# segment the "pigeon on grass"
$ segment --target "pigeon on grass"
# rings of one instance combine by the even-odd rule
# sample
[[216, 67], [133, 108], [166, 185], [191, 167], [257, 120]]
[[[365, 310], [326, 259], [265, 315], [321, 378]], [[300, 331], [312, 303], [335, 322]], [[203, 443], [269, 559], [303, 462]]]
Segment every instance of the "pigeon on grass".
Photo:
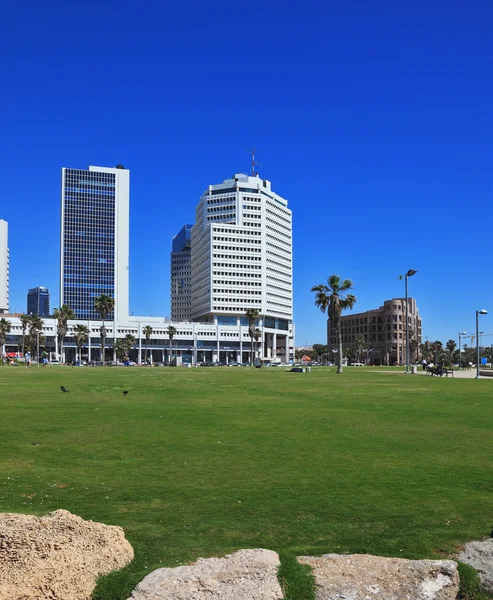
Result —
[[62, 385], [63, 386], [60, 386], [61, 391], [65, 393], [69, 393], [69, 390], [67, 389]]

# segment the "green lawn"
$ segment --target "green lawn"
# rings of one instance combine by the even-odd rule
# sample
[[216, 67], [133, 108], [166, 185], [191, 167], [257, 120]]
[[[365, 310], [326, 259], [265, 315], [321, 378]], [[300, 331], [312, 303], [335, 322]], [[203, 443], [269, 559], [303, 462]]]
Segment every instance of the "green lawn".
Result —
[[[42, 514], [62, 507], [86, 519], [122, 526], [137, 555], [128, 567], [101, 580], [94, 597], [101, 600], [125, 599], [142, 576], [156, 568], [191, 561], [201, 556], [222, 555], [240, 548], [266, 547], [282, 552], [288, 565], [290, 555], [355, 552], [415, 558], [444, 556], [466, 540], [489, 536], [493, 522], [493, 385], [492, 381], [417, 377], [347, 368], [341, 377], [332, 369], [318, 369], [309, 374], [286, 373], [286, 369], [213, 368], [0, 368], [0, 511]], [[60, 393], [59, 385], [67, 386], [71, 394]]]

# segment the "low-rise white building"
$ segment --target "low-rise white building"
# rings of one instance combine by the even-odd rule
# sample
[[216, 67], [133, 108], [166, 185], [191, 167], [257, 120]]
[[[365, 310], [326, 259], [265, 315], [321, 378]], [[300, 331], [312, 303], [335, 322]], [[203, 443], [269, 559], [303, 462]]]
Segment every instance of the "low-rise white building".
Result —
[[[251, 339], [248, 332], [248, 326], [242, 325], [239, 318], [235, 324], [221, 325], [214, 323], [188, 322], [178, 322], [160, 317], [145, 317], [131, 316], [125, 321], [110, 321], [105, 323], [107, 334], [105, 349], [105, 360], [117, 359], [114, 349], [115, 341], [131, 334], [135, 339], [128, 357], [139, 364], [144, 364], [147, 350], [147, 358], [153, 362], [169, 363], [173, 357], [184, 363], [198, 364], [205, 362], [229, 364], [233, 362], [242, 363], [249, 363], [251, 359]], [[78, 324], [84, 324], [90, 331], [89, 339], [83, 344], [82, 359], [86, 361], [101, 361], [101, 321], [91, 321], [75, 320], [69, 322], [68, 333], [64, 340], [64, 353], [63, 362], [75, 362], [77, 352], [74, 335], [74, 327]], [[56, 319], [44, 318], [42, 334], [43, 340], [40, 346], [56, 358], [59, 354]], [[6, 353], [22, 352], [22, 325], [19, 317], [6, 315], [12, 326], [6, 341]], [[272, 358], [272, 362], [287, 363], [294, 354], [294, 332], [291, 328], [278, 350], [277, 356]], [[276, 334], [276, 330], [259, 323], [263, 336]], [[260, 344], [254, 344], [254, 357], [260, 357], [262, 349]], [[152, 333], [147, 341], [144, 331], [145, 326], [152, 327]], [[172, 325], [176, 331], [171, 341], [167, 330]]]

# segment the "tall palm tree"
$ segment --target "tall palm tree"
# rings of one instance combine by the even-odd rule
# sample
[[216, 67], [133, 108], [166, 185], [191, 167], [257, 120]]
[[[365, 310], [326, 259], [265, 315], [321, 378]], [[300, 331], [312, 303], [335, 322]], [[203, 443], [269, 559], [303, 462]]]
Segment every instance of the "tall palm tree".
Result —
[[170, 325], [171, 326], [168, 326], [167, 332], [169, 337], [170, 343], [170, 364], [172, 361], [172, 341], [174, 337], [177, 332], [177, 330], [174, 326]]
[[319, 307], [323, 313], [327, 313], [328, 317], [337, 333], [338, 342], [337, 373], [343, 373], [342, 362], [342, 355], [343, 351], [342, 344], [342, 333], [339, 325], [342, 311], [352, 309], [356, 301], [356, 297], [352, 294], [346, 293], [353, 288], [353, 284], [351, 280], [347, 279], [341, 282], [339, 275], [331, 275], [327, 280], [327, 284], [322, 284], [312, 287], [311, 291], [316, 293], [315, 305]]
[[87, 326], [80, 324], [75, 324], [74, 331], [75, 341], [77, 348], [79, 360], [80, 362], [82, 359], [81, 353], [82, 351], [82, 347], [84, 343], [88, 338], [89, 333], [89, 329]]
[[246, 311], [245, 315], [248, 320], [249, 333], [251, 340], [251, 367], [254, 363], [254, 344], [256, 325], [256, 321], [260, 313], [258, 309], [251, 308]]
[[145, 363], [147, 364], [148, 343], [153, 332], [153, 328], [149, 325], [144, 327], [143, 332], [145, 336]]
[[66, 305], [62, 305], [59, 309], [55, 308], [53, 312], [53, 316], [57, 321], [57, 332], [59, 355], [59, 361], [62, 362], [63, 356], [63, 343], [68, 331], [68, 325], [67, 323], [69, 319], [75, 319], [76, 317], [75, 313], [70, 307]]
[[4, 318], [0, 318], [0, 345], [2, 357], [5, 352], [5, 346], [7, 334], [11, 331], [11, 323]]
[[112, 312], [115, 303], [114, 299], [109, 296], [103, 294], [95, 299], [94, 304], [95, 311], [99, 314], [103, 323], [100, 329], [101, 337], [101, 363], [104, 367], [105, 355], [105, 350], [106, 332], [105, 321], [110, 313]]
[[113, 348], [115, 350], [116, 356], [122, 360], [123, 360], [127, 350], [125, 339], [122, 338], [118, 338], [115, 342]]
[[450, 359], [450, 363], [452, 366], [453, 362], [453, 355], [456, 348], [456, 343], [453, 339], [449, 339], [446, 344], [446, 349], [449, 353]]
[[262, 335], [262, 333], [260, 329], [258, 328], [256, 328], [254, 332], [255, 346], [255, 354], [257, 358], [258, 352], [258, 342]]
[[22, 332], [22, 357], [24, 357], [24, 352], [25, 338], [26, 334], [29, 324], [29, 315], [25, 314], [21, 314], [19, 318], [21, 322]]
[[42, 335], [43, 321], [38, 315], [33, 314], [29, 316], [29, 320], [27, 342], [31, 351], [34, 352], [34, 348], [36, 348], [36, 357], [39, 362], [38, 350], [44, 343], [44, 339]]

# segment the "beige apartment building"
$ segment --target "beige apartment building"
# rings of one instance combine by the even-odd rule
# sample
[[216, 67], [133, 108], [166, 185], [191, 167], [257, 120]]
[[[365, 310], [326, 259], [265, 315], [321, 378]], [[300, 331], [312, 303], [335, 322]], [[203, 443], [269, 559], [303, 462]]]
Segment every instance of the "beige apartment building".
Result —
[[[349, 314], [342, 316], [340, 322], [342, 335], [343, 349], [362, 347], [361, 359], [368, 364], [396, 364], [401, 365], [406, 364], [406, 298], [394, 298], [383, 302], [383, 306], [363, 313]], [[422, 324], [414, 298], [408, 298], [408, 308], [410, 351], [410, 362], [417, 358], [418, 348], [422, 341]], [[327, 320], [327, 343], [330, 350], [337, 350], [338, 346], [336, 331], [332, 326], [332, 322]]]

